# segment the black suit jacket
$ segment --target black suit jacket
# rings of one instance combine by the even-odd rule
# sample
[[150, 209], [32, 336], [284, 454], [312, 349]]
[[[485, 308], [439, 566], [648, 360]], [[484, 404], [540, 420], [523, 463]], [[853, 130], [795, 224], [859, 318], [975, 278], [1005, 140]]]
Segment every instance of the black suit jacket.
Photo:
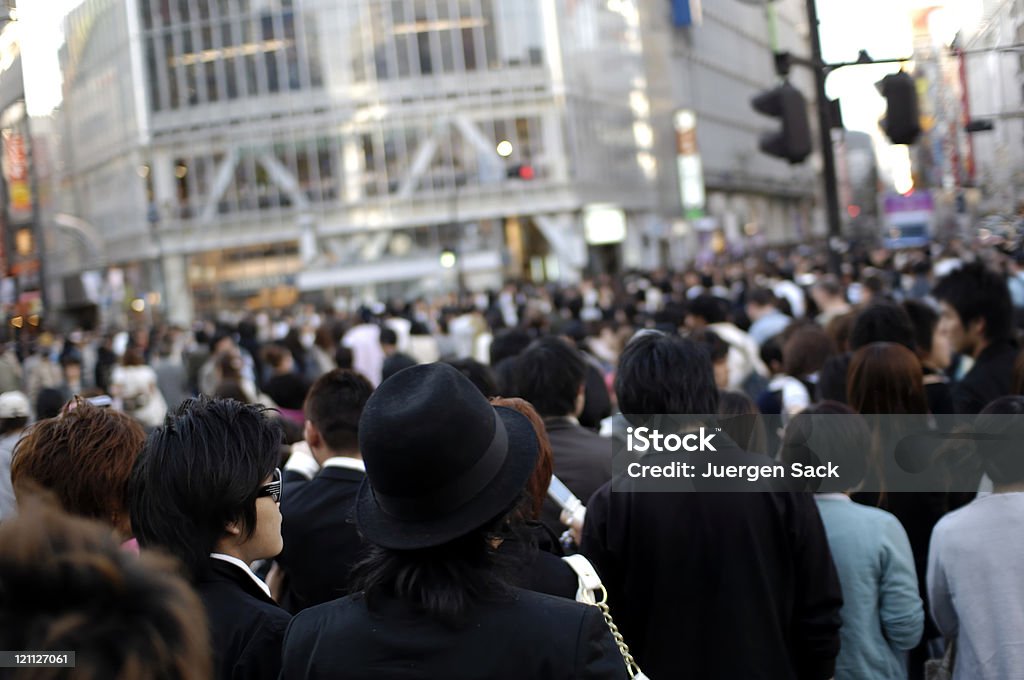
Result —
[[351, 571], [361, 552], [362, 542], [352, 516], [357, 492], [366, 475], [362, 472], [346, 468], [325, 467], [310, 481], [292, 472], [286, 476], [281, 506], [284, 549], [276, 560], [288, 576], [288, 584], [282, 599], [283, 606], [293, 613], [314, 605], [329, 601], [348, 594]]
[[[584, 503], [599, 488], [611, 478], [612, 462], [612, 441], [578, 425], [567, 419], [549, 418], [544, 421], [551, 446], [553, 458], [553, 473]], [[558, 536], [566, 529], [559, 519], [561, 508], [548, 497], [543, 505], [541, 521]]]
[[1011, 393], [1013, 368], [1019, 349], [1012, 341], [1001, 341], [988, 346], [979, 354], [972, 369], [957, 383], [952, 386], [952, 394], [956, 412], [960, 414], [977, 414], [989, 403], [997, 398]]
[[512, 589], [509, 599], [479, 604], [472, 610], [464, 626], [454, 628], [414, 612], [399, 600], [383, 600], [371, 611], [362, 595], [351, 596], [308, 609], [296, 616], [285, 635], [282, 679], [395, 679], [410, 680], [459, 679], [518, 680], [577, 679], [626, 679], [626, 667], [598, 608], [524, 590]]
[[196, 584], [196, 590], [205, 607], [210, 628], [215, 676], [218, 680], [253, 680], [277, 678], [281, 667], [281, 646], [285, 630], [291, 618], [289, 614], [275, 604], [241, 568], [224, 561], [210, 558], [208, 567]]
[[[615, 621], [643, 671], [653, 678], [824, 680], [832, 676], [839, 645], [841, 590], [821, 520], [812, 495], [786, 491], [734, 492], [691, 491], [661, 492], [611, 491], [615, 481], [602, 487], [589, 501], [581, 549], [602, 575]], [[717, 441], [717, 462], [761, 465], [772, 461]]]

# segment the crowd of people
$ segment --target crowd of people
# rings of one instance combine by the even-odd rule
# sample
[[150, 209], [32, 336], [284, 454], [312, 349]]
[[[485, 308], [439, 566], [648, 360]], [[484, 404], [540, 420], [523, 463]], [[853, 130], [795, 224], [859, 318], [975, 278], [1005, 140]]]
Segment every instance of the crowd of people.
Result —
[[[628, 678], [642, 670], [649, 678], [920, 679], [930, 664], [960, 680], [1024, 678], [1024, 458], [1015, 449], [1023, 434], [1024, 354], [1019, 351], [1024, 283], [1013, 254], [953, 244], [936, 250], [849, 252], [840, 275], [828, 273], [826, 253], [804, 248], [685, 272], [635, 272], [558, 287], [517, 283], [481, 295], [363, 305], [350, 314], [305, 308], [288, 317], [263, 314], [127, 332], [50, 334], [6, 345], [0, 359], [0, 608], [0, 633], [10, 649], [77, 651], [78, 670], [103, 678]], [[614, 477], [615, 425], [646, 414], [775, 416], [784, 427], [768, 432], [753, 419], [725, 428], [715, 456], [742, 466], [803, 459], [809, 418], [839, 416], [835, 448], [866, 454], [845, 462], [842, 493], [770, 486], [740, 493], [644, 492]], [[1000, 443], [979, 453], [977, 490], [886, 491], [886, 470], [872, 463], [890, 415], [931, 418], [945, 414], [977, 415], [976, 426]], [[564, 484], [586, 509], [572, 513], [548, 491]], [[595, 587], [607, 595], [600, 608], [582, 595]]]

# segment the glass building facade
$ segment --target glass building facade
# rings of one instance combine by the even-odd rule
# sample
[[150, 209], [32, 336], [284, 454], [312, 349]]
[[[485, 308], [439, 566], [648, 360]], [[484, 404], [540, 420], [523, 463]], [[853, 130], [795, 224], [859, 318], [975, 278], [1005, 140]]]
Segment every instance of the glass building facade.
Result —
[[[460, 276], [472, 288], [498, 284], [503, 276], [572, 279], [589, 264], [581, 217], [585, 206], [600, 201], [639, 219], [654, 208], [653, 157], [628, 95], [644, 89], [637, 9], [633, 0], [86, 0], [63, 17], [64, 43], [60, 53], [62, 102], [52, 114], [53, 145], [62, 159], [46, 179], [55, 189], [46, 208], [49, 222], [76, 220], [78, 235], [58, 223], [50, 240], [55, 276], [74, 277], [97, 271], [107, 287], [112, 277], [128, 295], [160, 291], [172, 318], [182, 321], [223, 308], [450, 290], [453, 278], [437, 264], [441, 250], [457, 250]], [[83, 237], [95, 241], [93, 249], [76, 247]]]

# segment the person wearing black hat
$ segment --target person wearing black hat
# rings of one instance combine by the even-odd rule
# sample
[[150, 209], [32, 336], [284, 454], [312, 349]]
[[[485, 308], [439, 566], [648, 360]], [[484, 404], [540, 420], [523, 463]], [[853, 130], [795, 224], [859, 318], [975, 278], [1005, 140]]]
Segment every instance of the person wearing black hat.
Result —
[[366, 403], [359, 425], [359, 441], [367, 476], [356, 501], [355, 518], [361, 533], [373, 547], [358, 569], [355, 594], [305, 610], [294, 618], [285, 634], [282, 677], [293, 678], [555, 678], [627, 678], [627, 670], [598, 608], [508, 586], [501, 579], [494, 557], [508, 516], [524, 499], [524, 488], [535, 467], [539, 444], [529, 419], [511, 409], [491, 406], [476, 387], [456, 369], [446, 364], [426, 364], [403, 370], [382, 384]]

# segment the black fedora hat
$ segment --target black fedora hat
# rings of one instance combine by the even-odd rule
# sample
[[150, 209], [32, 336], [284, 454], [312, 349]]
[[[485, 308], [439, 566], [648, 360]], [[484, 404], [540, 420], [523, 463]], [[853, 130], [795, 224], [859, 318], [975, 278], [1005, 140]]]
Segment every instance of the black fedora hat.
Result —
[[493, 407], [467, 378], [448, 364], [436, 363], [405, 368], [382, 383], [366, 403], [359, 424], [359, 441], [367, 475], [357, 497], [355, 515], [360, 531], [368, 541], [386, 548], [411, 550], [441, 545], [473, 531], [511, 507], [522, 492], [536, 464], [539, 442], [528, 418], [509, 408]]

